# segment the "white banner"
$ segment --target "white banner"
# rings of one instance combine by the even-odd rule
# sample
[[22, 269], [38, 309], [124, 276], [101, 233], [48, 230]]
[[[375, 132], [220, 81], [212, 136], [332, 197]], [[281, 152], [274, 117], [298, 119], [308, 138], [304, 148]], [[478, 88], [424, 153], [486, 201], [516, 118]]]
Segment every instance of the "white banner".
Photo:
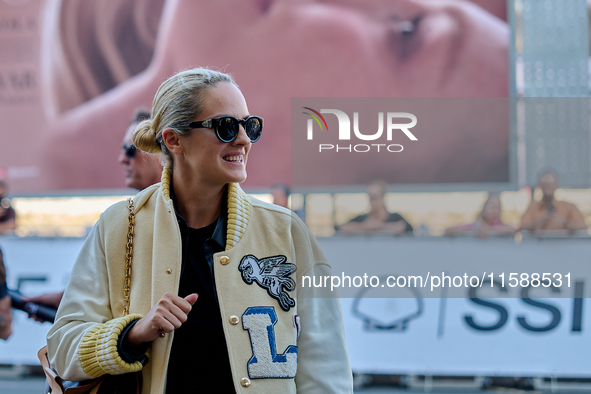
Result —
[[[591, 372], [591, 360], [586, 350], [590, 344], [589, 326], [590, 306], [588, 300], [583, 300], [584, 308], [577, 313], [573, 299], [535, 300], [547, 304], [544, 308], [531, 306], [520, 299], [487, 299], [491, 306], [478, 305], [469, 299], [423, 299], [419, 302], [415, 299], [364, 299], [359, 302], [354, 299], [342, 299], [348, 349], [353, 371], [360, 373], [454, 375], [545, 376], [589, 376]], [[384, 320], [388, 317], [393, 324], [376, 327], [374, 317]], [[579, 332], [576, 323], [583, 316], [582, 326]], [[547, 331], [531, 331], [532, 326]]]
[[[589, 284], [583, 269], [579, 271], [568, 287], [565, 280], [560, 288], [562, 298], [545, 298], [558, 288], [529, 288], [526, 295], [520, 286], [512, 287], [508, 280], [511, 271], [521, 274], [520, 270], [535, 263], [546, 272], [552, 265], [554, 272], [563, 272], [564, 267], [577, 268], [579, 263], [589, 263], [590, 239], [525, 239], [518, 245], [512, 239], [430, 238], [393, 238], [335, 237], [320, 240], [320, 244], [333, 267], [333, 275], [378, 275], [383, 283], [384, 274], [418, 274], [430, 270], [432, 274], [460, 275], [475, 268], [494, 273], [496, 283], [505, 271], [505, 290], [496, 284], [491, 290], [487, 275], [483, 287], [436, 288], [436, 295], [463, 294], [463, 298], [428, 298], [430, 288], [398, 288], [396, 295], [408, 298], [368, 298], [373, 291], [384, 295], [382, 287], [353, 289], [357, 298], [341, 298], [350, 359], [354, 372], [364, 373], [455, 375], [547, 376], [591, 376], [591, 359], [586, 350], [591, 342], [591, 303], [589, 299], [572, 297], [589, 295], [583, 291]], [[353, 291], [340, 288], [341, 295]], [[530, 285], [532, 271], [528, 271]]]

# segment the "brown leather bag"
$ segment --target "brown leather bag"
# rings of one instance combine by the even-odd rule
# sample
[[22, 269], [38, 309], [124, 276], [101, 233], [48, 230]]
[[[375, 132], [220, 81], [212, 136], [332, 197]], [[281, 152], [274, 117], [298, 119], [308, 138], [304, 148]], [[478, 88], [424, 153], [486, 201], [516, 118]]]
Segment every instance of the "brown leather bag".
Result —
[[131, 394], [133, 393], [140, 394], [142, 389], [142, 377], [141, 372], [130, 373], [121, 375], [105, 375], [98, 378], [79, 382], [64, 381], [50, 365], [47, 356], [47, 348], [46, 346], [39, 350], [38, 355], [45, 373], [51, 394], [99, 394], [103, 393], [116, 394]]

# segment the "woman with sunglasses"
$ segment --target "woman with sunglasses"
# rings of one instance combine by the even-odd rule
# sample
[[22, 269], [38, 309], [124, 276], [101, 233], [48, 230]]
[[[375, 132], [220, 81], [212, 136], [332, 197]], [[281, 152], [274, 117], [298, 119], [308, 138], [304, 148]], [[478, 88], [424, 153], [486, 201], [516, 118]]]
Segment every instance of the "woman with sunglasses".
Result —
[[139, 124], [133, 139], [136, 148], [149, 152], [161, 152], [165, 166], [161, 183], [145, 189], [134, 198], [135, 225], [129, 315], [123, 314], [125, 256], [128, 226], [128, 204], [124, 202], [115, 205], [104, 213], [86, 242], [73, 271], [55, 323], [48, 336], [49, 360], [63, 378], [79, 381], [107, 374], [116, 375], [143, 370], [143, 392], [169, 392], [338, 393], [352, 392], [352, 379], [345, 344], [339, 299], [311, 297], [305, 288], [295, 288], [302, 275], [330, 275], [330, 268], [311, 233], [289, 210], [248, 197], [238, 185], [246, 179], [246, 165], [252, 144], [260, 138], [264, 119], [250, 114], [242, 92], [228, 75], [205, 69], [194, 69], [176, 74], [161, 85], [154, 99], [150, 119]]

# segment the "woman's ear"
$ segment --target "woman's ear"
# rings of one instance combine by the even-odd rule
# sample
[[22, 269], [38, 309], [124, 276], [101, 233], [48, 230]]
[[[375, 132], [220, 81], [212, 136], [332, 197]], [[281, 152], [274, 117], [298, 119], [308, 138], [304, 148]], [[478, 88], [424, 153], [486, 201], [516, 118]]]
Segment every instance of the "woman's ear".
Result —
[[179, 135], [172, 129], [168, 128], [162, 132], [162, 140], [170, 152], [174, 154], [182, 154], [182, 148], [181, 139]]

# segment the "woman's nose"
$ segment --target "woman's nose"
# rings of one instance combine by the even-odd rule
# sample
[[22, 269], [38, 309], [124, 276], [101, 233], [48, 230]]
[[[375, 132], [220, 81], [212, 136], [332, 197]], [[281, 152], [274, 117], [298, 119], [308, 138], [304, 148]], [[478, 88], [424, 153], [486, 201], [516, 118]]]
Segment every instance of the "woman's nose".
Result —
[[250, 139], [246, 133], [245, 129], [243, 125], [239, 125], [239, 130], [238, 134], [236, 138], [233, 142], [235, 144], [245, 145], [251, 143]]

